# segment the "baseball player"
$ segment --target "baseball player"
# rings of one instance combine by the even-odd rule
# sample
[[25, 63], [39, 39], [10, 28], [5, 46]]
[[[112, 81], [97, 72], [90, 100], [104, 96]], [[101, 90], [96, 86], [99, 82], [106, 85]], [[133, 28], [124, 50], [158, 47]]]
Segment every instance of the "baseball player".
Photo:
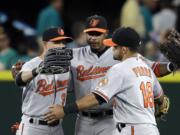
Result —
[[[101, 79], [103, 79], [108, 70], [115, 64], [119, 63], [119, 61], [113, 59], [113, 49], [103, 45], [103, 41], [107, 36], [108, 32], [106, 19], [103, 16], [94, 15], [86, 19], [86, 27], [84, 31], [86, 34], [87, 43], [90, 44], [86, 47], [84, 47], [73, 49], [73, 55], [74, 57], [71, 62], [72, 80], [72, 88], [75, 92], [76, 99], [79, 99], [93, 91]], [[113, 130], [115, 126], [114, 120], [112, 119], [113, 115], [112, 106], [113, 99], [109, 104], [105, 104], [80, 112], [77, 117], [75, 129], [75, 134], [78, 135], [110, 135]], [[159, 76], [169, 73], [167, 70], [167, 64], [161, 64], [154, 62], [149, 61], [143, 58], [149, 65], [149, 66], [153, 68], [154, 72]]]
[[61, 123], [62, 123], [62, 120], [58, 120], [50, 124], [43, 120], [43, 114], [47, 112], [48, 108], [48, 106], [52, 104], [56, 104], [65, 105], [67, 92], [67, 88], [69, 80], [70, 74], [71, 73], [67, 72], [60, 74], [38, 74], [37, 69], [40, 64], [43, 60], [46, 53], [49, 49], [55, 48], [59, 48], [65, 47], [65, 46], [64, 42], [68, 42], [73, 40], [69, 37], [64, 36], [64, 32], [63, 29], [59, 28], [50, 28], [44, 32], [43, 37], [44, 50], [41, 56], [36, 57], [32, 59], [24, 64], [21, 70], [16, 76], [16, 84], [19, 86], [23, 86], [23, 92], [22, 96], [23, 100], [22, 107], [22, 119], [19, 128], [16, 133], [16, 135], [63, 135], [63, 131]]
[[[72, 58], [71, 63], [72, 79], [70, 83], [71, 87], [75, 92], [76, 100], [88, 94], [95, 89], [96, 85], [98, 84], [100, 80], [104, 78], [107, 72], [111, 67], [120, 62], [113, 59], [113, 49], [109, 47], [103, 45], [103, 41], [106, 37], [108, 33], [107, 22], [105, 18], [97, 15], [92, 16], [87, 18], [86, 27], [85, 31], [87, 40], [89, 46], [73, 49], [73, 60]], [[102, 105], [83, 111], [78, 114], [76, 123], [75, 132], [76, 135], [90, 135], [94, 134], [94, 135], [98, 134], [109, 135], [114, 130], [115, 124], [114, 120], [112, 119], [113, 115], [112, 106], [113, 102], [111, 99], [111, 103]], [[154, 62], [149, 61], [142, 57], [153, 70], [157, 76], [162, 76], [170, 73], [173, 67], [171, 64]]]
[[137, 52], [140, 41], [139, 35], [132, 28], [126, 27], [128, 28], [120, 28], [116, 30], [111, 39], [105, 40], [105, 45], [113, 46], [113, 58], [117, 60], [122, 61], [115, 65], [111, 68], [103, 79], [99, 82], [94, 91], [90, 94], [76, 101], [75, 103], [69, 104], [64, 107], [57, 105], [53, 105], [49, 107], [49, 112], [45, 114], [45, 119], [50, 123], [71, 113], [75, 113], [103, 103], [108, 102], [114, 97], [116, 101], [116, 106], [114, 106], [114, 119], [116, 123], [116, 129], [112, 133], [112, 135], [159, 135], [159, 132], [156, 126], [156, 123], [154, 115], [154, 99], [161, 99], [163, 96], [163, 92], [160, 85], [157, 80], [151, 68], [148, 66]]

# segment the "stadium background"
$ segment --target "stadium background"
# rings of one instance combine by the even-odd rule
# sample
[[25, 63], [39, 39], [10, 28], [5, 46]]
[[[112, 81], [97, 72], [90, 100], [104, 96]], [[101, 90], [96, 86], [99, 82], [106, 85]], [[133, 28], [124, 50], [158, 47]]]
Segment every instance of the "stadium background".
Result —
[[[64, 3], [62, 16], [64, 23], [65, 27], [65, 31], [70, 34], [70, 28], [72, 24], [75, 20], [83, 20], [87, 17], [91, 15], [96, 14], [102, 15], [106, 17], [108, 21], [109, 25], [111, 31], [119, 25], [118, 22], [118, 18], [120, 14], [120, 10], [125, 0], [64, 0]], [[35, 27], [38, 14], [42, 8], [43, 8], [48, 5], [48, 0], [32, 0], [28, 1], [18, 0], [11, 1], [13, 0], [1, 0], [0, 8], [1, 10], [6, 12], [10, 16], [13, 18], [17, 18], [28, 23], [33, 27]]]

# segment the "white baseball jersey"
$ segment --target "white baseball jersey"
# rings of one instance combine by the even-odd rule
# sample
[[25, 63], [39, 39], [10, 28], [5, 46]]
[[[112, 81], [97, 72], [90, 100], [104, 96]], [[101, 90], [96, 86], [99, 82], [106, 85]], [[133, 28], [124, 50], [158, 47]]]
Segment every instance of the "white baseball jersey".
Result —
[[98, 94], [99, 95], [104, 98], [107, 102], [113, 97], [115, 97], [116, 101], [116, 105], [114, 108], [114, 118], [116, 122], [127, 123], [136, 123], [141, 124], [146, 123], [156, 125], [156, 123], [154, 115], [154, 98], [158, 97], [162, 94], [162, 90], [160, 85], [157, 80], [151, 68], [138, 56], [139, 57], [132, 57], [127, 59], [120, 63], [115, 65], [108, 71], [107, 75], [104, 79], [100, 81], [99, 85], [96, 88], [94, 93]]
[[[71, 62], [72, 76], [73, 87], [72, 85], [71, 88], [75, 90], [75, 94], [77, 99], [78, 99], [88, 94], [93, 91], [98, 84], [101, 79], [105, 76], [107, 72], [111, 67], [120, 62], [113, 59], [113, 52], [112, 48], [110, 48], [99, 57], [94, 53], [91, 51], [90, 46], [85, 46], [87, 47], [84, 47], [73, 49], [73, 55], [74, 57]], [[104, 105], [99, 106], [98, 109], [107, 109], [107, 108], [112, 105]], [[146, 60], [146, 61], [151, 68], [153, 64], [154, 65], [155, 65], [154, 62], [148, 61], [150, 60]]]
[[[23, 88], [23, 96], [22, 113], [32, 117], [39, 117], [43, 115], [47, 112], [48, 112], [48, 106], [52, 105], [53, 104], [57, 104], [64, 105], [66, 101], [67, 89], [67, 88], [69, 81], [70, 73], [68, 72], [63, 74], [47, 75], [39, 74], [32, 80]], [[25, 63], [22, 68], [21, 71], [28, 71], [33, 69], [37, 67], [42, 61], [43, 60], [39, 57], [36, 57], [31, 60]]]
[[[94, 53], [91, 51], [90, 46], [86, 46], [88, 47], [76, 48], [78, 49], [73, 49], [73, 54], [74, 58], [72, 59], [71, 64], [72, 78], [74, 83], [73, 88], [75, 91], [76, 98], [78, 99], [88, 94], [94, 90], [100, 80], [105, 76], [107, 72], [112, 66], [118, 62], [113, 59], [112, 50], [112, 48], [109, 49], [105, 52], [99, 57]], [[98, 107], [100, 108], [98, 109], [103, 109], [108, 107], [103, 105]]]

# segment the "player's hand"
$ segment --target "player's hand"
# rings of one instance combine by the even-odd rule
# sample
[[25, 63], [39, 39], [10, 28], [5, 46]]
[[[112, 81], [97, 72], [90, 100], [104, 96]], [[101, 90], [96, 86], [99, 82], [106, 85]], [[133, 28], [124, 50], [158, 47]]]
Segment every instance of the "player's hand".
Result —
[[11, 131], [12, 133], [16, 133], [16, 132], [19, 128], [20, 123], [18, 122], [17, 122], [11, 126]]
[[52, 123], [57, 120], [59, 120], [59, 119], [64, 117], [65, 114], [64, 113], [63, 107], [60, 105], [51, 105], [49, 108], [49, 112], [44, 115], [45, 119], [44, 117], [45, 122], [46, 120], [48, 124]]
[[22, 67], [25, 62], [18, 60], [17, 63], [16, 63], [12, 66], [11, 71], [13, 77], [15, 80], [16, 75], [18, 74]]

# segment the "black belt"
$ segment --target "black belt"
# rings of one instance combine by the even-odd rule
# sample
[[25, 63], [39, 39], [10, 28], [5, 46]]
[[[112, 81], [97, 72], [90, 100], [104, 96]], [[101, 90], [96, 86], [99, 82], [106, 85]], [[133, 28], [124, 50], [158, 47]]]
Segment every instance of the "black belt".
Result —
[[126, 124], [124, 123], [118, 123], [116, 124], [116, 128], [117, 128], [120, 133], [121, 131], [125, 126], [126, 128]]
[[[38, 119], [38, 124], [41, 125], [45, 125], [49, 126], [54, 127], [58, 125], [59, 125], [59, 120], [55, 121], [52, 123], [48, 124], [47, 121], [39, 120]], [[29, 123], [35, 123], [35, 120], [32, 118], [30, 118]]]
[[82, 114], [83, 116], [91, 118], [99, 118], [107, 116], [109, 116], [113, 115], [113, 110], [105, 110], [101, 111], [87, 112], [83, 111]]

